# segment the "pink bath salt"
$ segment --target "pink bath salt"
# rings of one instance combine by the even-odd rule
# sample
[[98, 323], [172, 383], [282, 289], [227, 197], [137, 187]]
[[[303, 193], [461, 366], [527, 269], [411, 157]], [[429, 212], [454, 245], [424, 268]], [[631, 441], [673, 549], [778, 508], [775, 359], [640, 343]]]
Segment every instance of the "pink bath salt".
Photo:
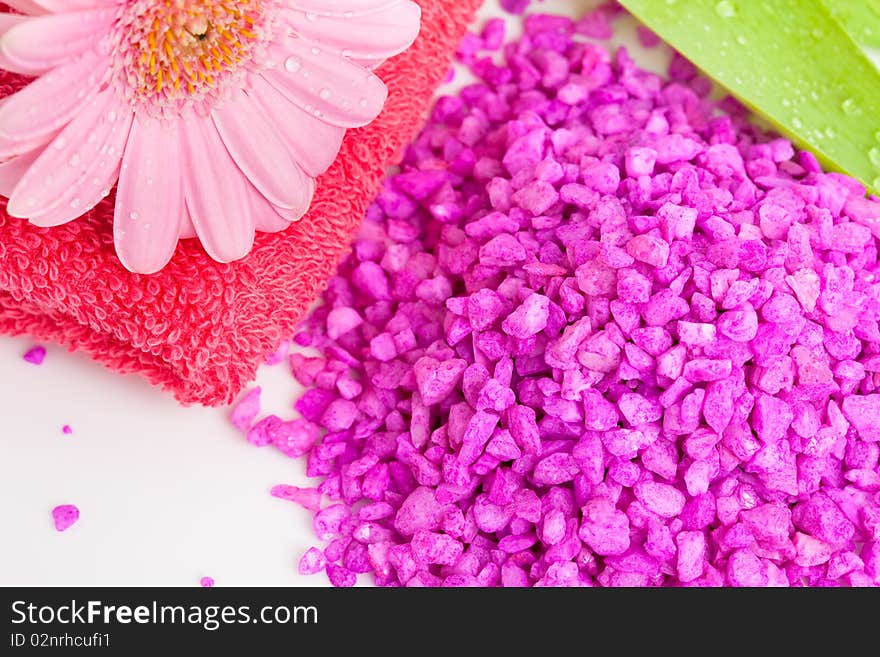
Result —
[[479, 495], [476, 500], [473, 509], [473, 517], [477, 528], [486, 533], [494, 533], [503, 530], [510, 522], [514, 514], [514, 509], [507, 505], [501, 505], [492, 502], [487, 495]]
[[549, 183], [544, 181], [536, 180], [513, 194], [511, 199], [521, 208], [529, 212], [534, 216], [538, 216], [547, 212], [559, 199], [559, 194], [555, 188]]
[[575, 272], [579, 289], [586, 294], [590, 296], [606, 296], [612, 293], [616, 288], [616, 275], [613, 269], [603, 265], [598, 260], [588, 262], [580, 266]]
[[200, 579], [200, 586], [204, 588], [212, 588], [215, 586], [215, 582], [214, 578], [205, 576]]
[[69, 425], [63, 425], [62, 428], [62, 433], [66, 435], [69, 435], [73, 434], [73, 430], [71, 426]]
[[684, 583], [692, 582], [703, 575], [707, 560], [707, 548], [705, 536], [702, 531], [683, 531], [676, 536], [677, 556], [677, 563], [676, 568], [679, 580]]
[[758, 325], [758, 316], [754, 309], [749, 306], [740, 310], [730, 310], [722, 313], [718, 319], [718, 331], [726, 337], [736, 342], [749, 342], [754, 339], [757, 333]]
[[685, 487], [689, 495], [694, 496], [702, 495], [708, 491], [711, 478], [713, 473], [711, 464], [706, 461], [694, 461], [687, 469], [684, 476]]
[[757, 434], [764, 443], [777, 443], [785, 437], [786, 433], [794, 418], [793, 413], [788, 403], [770, 395], [763, 394], [756, 397], [753, 418], [754, 426]]
[[716, 337], [716, 328], [714, 324], [683, 321], [679, 321], [677, 324], [679, 339], [681, 342], [691, 347], [708, 345], [715, 341]]
[[363, 324], [363, 318], [353, 309], [349, 307], [337, 307], [330, 311], [327, 317], [327, 336], [334, 340]]
[[782, 206], [774, 203], [764, 203], [759, 209], [759, 223], [761, 231], [766, 238], [772, 240], [778, 240], [785, 239], [789, 228], [793, 222], [795, 218], [789, 210]]
[[732, 101], [713, 102], [707, 80], [680, 55], [674, 56], [669, 79], [639, 69], [624, 50], [614, 54], [576, 35], [591, 23], [537, 14], [524, 19], [525, 38], [500, 49], [501, 22], [466, 38], [460, 53], [480, 82], [441, 100], [364, 218], [359, 237], [294, 340], [319, 354], [290, 356], [291, 372], [307, 390], [294, 405], [302, 419], [288, 422], [271, 415], [246, 429], [253, 442], [308, 456], [307, 473], [319, 478], [308, 498], [322, 545], [308, 571], [323, 569], [335, 585], [350, 585], [365, 572], [380, 586], [788, 586], [875, 585], [880, 569], [880, 440], [876, 380], [880, 372], [880, 296], [877, 291], [878, 202], [865, 196], [865, 186], [841, 174], [824, 174], [816, 158], [751, 124]]
[[872, 236], [869, 228], [853, 222], [834, 224], [830, 229], [827, 242], [827, 246], [832, 247], [840, 252], [856, 254], [861, 253], [871, 240]]
[[809, 499], [796, 504], [792, 513], [792, 519], [795, 527], [819, 540], [836, 547], [846, 546], [855, 534], [855, 527], [835, 502], [824, 491], [813, 494]]
[[649, 510], [663, 517], [671, 518], [681, 513], [686, 501], [684, 494], [672, 485], [649, 481], [642, 481], [634, 487], [635, 495], [645, 506]]
[[843, 413], [857, 431], [862, 439], [869, 442], [880, 442], [880, 394], [870, 394], [868, 395], [852, 395], [844, 398], [842, 407]]
[[658, 355], [656, 362], [657, 369], [657, 373], [662, 376], [675, 380], [681, 376], [687, 355], [687, 349], [682, 345], [677, 345]]
[[609, 453], [615, 456], [627, 458], [633, 458], [639, 450], [651, 444], [655, 438], [652, 434], [637, 430], [618, 428], [602, 433], [602, 442]]
[[550, 546], [557, 544], [564, 539], [566, 528], [566, 521], [564, 513], [559, 509], [551, 509], [543, 516], [541, 535], [541, 539], [544, 544]]
[[683, 239], [690, 239], [693, 235], [698, 215], [698, 210], [690, 207], [682, 206], [667, 202], [658, 209], [656, 215], [660, 220], [660, 224], [663, 231], [664, 238], [670, 243], [674, 240]]
[[543, 330], [547, 325], [549, 317], [549, 307], [550, 301], [546, 296], [535, 293], [527, 297], [520, 306], [507, 317], [502, 324], [502, 328], [507, 334], [520, 339], [527, 339]]
[[628, 176], [632, 177], [645, 176], [651, 175], [654, 171], [657, 155], [655, 149], [644, 147], [631, 147], [626, 152], [625, 166]]
[[587, 14], [575, 23], [575, 29], [578, 33], [593, 38], [603, 40], [611, 39], [613, 35], [613, 29], [609, 22], [609, 13], [605, 7], [600, 6]]
[[320, 511], [322, 495], [320, 491], [314, 488], [302, 488], [294, 486], [281, 484], [275, 486], [270, 490], [270, 494], [274, 497], [294, 502], [306, 509], [313, 511]]
[[595, 390], [586, 390], [583, 394], [583, 401], [585, 416], [585, 426], [589, 429], [600, 431], [605, 431], [616, 426], [619, 419], [618, 409]]
[[58, 505], [52, 511], [52, 515], [56, 531], [62, 532], [65, 531], [78, 521], [80, 514], [79, 509], [74, 505]]
[[234, 426], [241, 431], [245, 432], [250, 428], [254, 420], [260, 411], [260, 402], [261, 388], [257, 386], [247, 392], [237, 403], [233, 408], [231, 416], [231, 420]]
[[328, 540], [336, 537], [341, 530], [344, 521], [349, 517], [350, 513], [343, 504], [335, 504], [318, 511], [313, 520], [313, 525], [316, 535], [323, 540]]
[[41, 365], [46, 357], [47, 352], [44, 346], [35, 346], [26, 351], [23, 357], [25, 361], [34, 365]]
[[300, 559], [298, 565], [298, 573], [304, 575], [311, 575], [320, 572], [325, 569], [327, 562], [323, 552], [317, 548], [311, 546], [303, 555]]
[[583, 519], [578, 532], [578, 537], [599, 555], [606, 556], [616, 555], [625, 553], [630, 545], [630, 529], [628, 517], [621, 511], [616, 509], [608, 499], [596, 498], [589, 501], [581, 510]]
[[398, 510], [394, 520], [394, 527], [401, 534], [405, 536], [411, 536], [418, 530], [434, 531], [439, 527], [443, 514], [443, 507], [437, 502], [434, 492], [428, 487], [418, 487], [413, 490], [402, 503]]
[[677, 295], [672, 289], [666, 288], [654, 294], [643, 307], [642, 314], [646, 324], [650, 327], [661, 327], [675, 320], [682, 318], [688, 313], [689, 309], [686, 301]]
[[514, 236], [503, 233], [494, 237], [481, 247], [479, 253], [479, 259], [481, 263], [501, 267], [512, 266], [526, 259], [526, 250]]
[[646, 48], [653, 48], [661, 43], [661, 38], [652, 31], [644, 26], [640, 25], [637, 28], [637, 37], [641, 45]]
[[457, 563], [463, 552], [463, 547], [461, 543], [443, 533], [419, 530], [413, 535], [411, 546], [413, 556], [418, 563], [425, 564], [436, 564], [452, 566]]
[[736, 587], [762, 587], [767, 585], [768, 581], [767, 569], [759, 557], [748, 551], [741, 549], [732, 553], [728, 559], [727, 568], [727, 577], [730, 584]]
[[832, 547], [809, 535], [800, 532], [796, 532], [793, 537], [792, 541], [797, 552], [794, 562], [799, 566], [808, 567], [817, 566], [828, 562], [831, 556], [834, 551]]
[[467, 300], [467, 312], [470, 325], [475, 330], [482, 331], [491, 327], [495, 322], [501, 316], [505, 306], [503, 298], [494, 291], [487, 289], [481, 289], [469, 296]]
[[536, 412], [531, 408], [520, 405], [515, 405], [507, 411], [507, 426], [511, 435], [523, 452], [527, 454], [536, 454], [540, 449], [540, 436], [536, 420]]
[[466, 361], [455, 358], [441, 362], [433, 358], [426, 356], [415, 362], [413, 369], [421, 397], [424, 403], [429, 406], [438, 403], [447, 397], [457, 384], [467, 366]]
[[357, 575], [347, 568], [330, 563], [326, 564], [326, 570], [328, 578], [333, 586], [340, 587], [352, 587], [357, 583]]
[[685, 364], [683, 373], [685, 378], [689, 381], [694, 382], [708, 382], [721, 380], [727, 378], [730, 374], [732, 370], [732, 365], [731, 361], [726, 359], [718, 360], [712, 359], [698, 358], [690, 361]]
[[572, 455], [564, 453], [556, 453], [545, 458], [536, 464], [533, 473], [534, 481], [539, 484], [546, 485], [555, 485], [564, 483], [573, 480], [575, 475], [579, 472], [579, 468]]
[[626, 245], [626, 250], [628, 254], [638, 261], [643, 262], [657, 268], [665, 267], [669, 258], [669, 244], [662, 239], [648, 235], [637, 235], [628, 241]]
[[655, 401], [634, 393], [625, 393], [618, 401], [618, 407], [626, 420], [631, 425], [640, 425], [659, 420], [662, 415], [662, 407]]

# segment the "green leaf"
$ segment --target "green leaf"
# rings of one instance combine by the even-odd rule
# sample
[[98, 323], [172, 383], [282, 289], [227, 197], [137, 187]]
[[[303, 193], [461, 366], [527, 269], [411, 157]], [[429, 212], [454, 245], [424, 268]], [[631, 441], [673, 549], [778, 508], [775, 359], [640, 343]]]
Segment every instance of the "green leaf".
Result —
[[823, 4], [827, 7], [831, 14], [849, 34], [856, 41], [863, 46], [880, 48], [880, 0], [822, 0]]
[[857, 4], [843, 0], [619, 0], [622, 5], [715, 80], [801, 146], [814, 152], [827, 167], [855, 176], [875, 192], [880, 192], [880, 73], [822, 2], [843, 6]]

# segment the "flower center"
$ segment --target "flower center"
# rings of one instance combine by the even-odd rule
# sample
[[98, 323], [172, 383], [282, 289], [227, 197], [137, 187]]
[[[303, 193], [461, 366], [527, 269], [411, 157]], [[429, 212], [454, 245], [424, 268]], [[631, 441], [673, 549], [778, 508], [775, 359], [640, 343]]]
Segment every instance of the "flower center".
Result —
[[179, 112], [186, 104], [197, 105], [215, 101], [229, 81], [239, 78], [245, 65], [253, 61], [261, 45], [269, 38], [269, 28], [265, 0], [132, 0], [122, 9], [114, 34], [114, 44], [116, 79], [124, 94], [135, 105], [157, 115]]

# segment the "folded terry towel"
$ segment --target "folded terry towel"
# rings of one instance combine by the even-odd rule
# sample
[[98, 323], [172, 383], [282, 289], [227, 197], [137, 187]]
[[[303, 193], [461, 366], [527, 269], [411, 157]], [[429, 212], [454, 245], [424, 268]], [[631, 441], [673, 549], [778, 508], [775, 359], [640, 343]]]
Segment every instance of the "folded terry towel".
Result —
[[[292, 333], [300, 317], [316, 299], [348, 247], [353, 234], [380, 185], [387, 166], [395, 162], [422, 122], [433, 92], [447, 74], [451, 57], [482, 0], [416, 0], [423, 10], [421, 35], [408, 51], [384, 64], [379, 72], [390, 92], [383, 114], [368, 127], [348, 132], [337, 161], [319, 180], [317, 193], [308, 216], [281, 234], [258, 234], [252, 253], [242, 261], [224, 265], [211, 260], [194, 239], [182, 242], [169, 266], [154, 276], [130, 274], [115, 257], [112, 234], [113, 193], [84, 218], [56, 228], [42, 229], [5, 214], [6, 199], [0, 199], [0, 333], [23, 334], [81, 349], [117, 372], [137, 372], [174, 393], [182, 403], [227, 404], [254, 376], [259, 363]], [[11, 94], [26, 82], [14, 75], [0, 71], [0, 98]]]

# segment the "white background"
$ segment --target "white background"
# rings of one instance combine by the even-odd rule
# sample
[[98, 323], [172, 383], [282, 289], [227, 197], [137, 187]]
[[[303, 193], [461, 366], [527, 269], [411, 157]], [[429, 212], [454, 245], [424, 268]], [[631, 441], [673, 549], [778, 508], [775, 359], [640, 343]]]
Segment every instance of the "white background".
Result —
[[[50, 344], [44, 365], [37, 367], [21, 360], [32, 341], [0, 337], [0, 585], [198, 585], [201, 576], [214, 576], [218, 586], [326, 584], [325, 576], [301, 577], [295, 570], [300, 554], [313, 544], [310, 515], [295, 505], [269, 496], [269, 488], [278, 483], [308, 485], [303, 465], [270, 448], [259, 449], [248, 444], [228, 422], [228, 409], [184, 408], [139, 377], [114, 374], [80, 354], [71, 354]], [[258, 382], [263, 388], [264, 410], [290, 418], [298, 390], [285, 364], [262, 368]], [[75, 504], [82, 510], [79, 522], [64, 533], [55, 532], [50, 513], [54, 505]], [[532, 8], [577, 16], [596, 3], [589, 0], [549, 0]], [[495, 0], [488, 0], [480, 17], [503, 15]], [[626, 24], [617, 42], [633, 43], [631, 24]], [[509, 17], [510, 34], [516, 33], [519, 19]], [[654, 64], [662, 57], [655, 53], [639, 61]], [[73, 428], [72, 436], [61, 433], [65, 423]]]

